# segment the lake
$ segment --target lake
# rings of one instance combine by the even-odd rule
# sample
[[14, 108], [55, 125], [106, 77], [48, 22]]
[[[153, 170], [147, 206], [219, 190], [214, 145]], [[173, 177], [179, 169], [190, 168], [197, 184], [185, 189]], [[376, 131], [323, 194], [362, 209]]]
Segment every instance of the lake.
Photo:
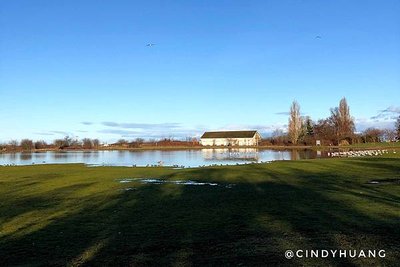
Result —
[[156, 165], [171, 166], [175, 165], [180, 166], [191, 167], [226, 164], [232, 165], [256, 162], [263, 162], [279, 160], [287, 160], [310, 159], [321, 157], [326, 157], [326, 152], [310, 150], [282, 150], [260, 149], [249, 148], [229, 149], [219, 149], [172, 150], [144, 150], [128, 151], [124, 150], [92, 151], [59, 151], [37, 152], [5, 153], [0, 153], [0, 165], [27, 165], [38, 164], [83, 163], [89, 165], [104, 166], [139, 166]]

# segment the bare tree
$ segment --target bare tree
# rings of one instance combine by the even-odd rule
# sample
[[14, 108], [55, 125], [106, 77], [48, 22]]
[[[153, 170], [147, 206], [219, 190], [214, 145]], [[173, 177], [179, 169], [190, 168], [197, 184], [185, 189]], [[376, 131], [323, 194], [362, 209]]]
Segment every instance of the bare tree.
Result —
[[93, 146], [93, 147], [97, 149], [98, 147], [99, 149], [100, 143], [99, 139], [94, 139], [92, 140]]
[[300, 107], [297, 101], [293, 101], [293, 102], [290, 109], [290, 115], [288, 127], [288, 131], [289, 137], [291, 141], [293, 144], [297, 144], [299, 138], [302, 130], [302, 119], [300, 115]]
[[53, 145], [58, 148], [61, 148], [63, 146], [64, 142], [64, 140], [62, 139], [56, 139], [53, 141]]
[[75, 139], [71, 138], [71, 140], [69, 144], [69, 146], [73, 147], [77, 147], [82, 146], [82, 142], [79, 140], [77, 136], [76, 135]]
[[399, 116], [396, 121], [395, 125], [395, 129], [396, 133], [397, 137], [396, 135], [397, 140], [400, 140], [400, 116]]
[[85, 138], [83, 139], [82, 140], [82, 145], [84, 149], [89, 149], [93, 148], [93, 143], [91, 139], [89, 138]]
[[24, 150], [32, 150], [34, 148], [33, 141], [29, 139], [22, 139], [20, 143], [21, 148]]
[[11, 150], [16, 150], [18, 146], [18, 141], [16, 140], [12, 140], [8, 143], [8, 147], [9, 146]]
[[47, 144], [46, 142], [42, 140], [39, 140], [35, 142], [34, 145], [35, 149], [41, 149], [46, 148]]
[[332, 124], [330, 119], [322, 119], [317, 121], [314, 125], [314, 134], [317, 139], [319, 139], [323, 140], [329, 144], [329, 145], [333, 144], [336, 139], [335, 132], [335, 128]]
[[285, 138], [287, 141], [287, 136], [283, 131], [282, 129], [277, 128], [272, 132], [270, 140], [271, 144], [276, 145], [283, 145], [285, 141]]
[[72, 145], [73, 141], [72, 137], [66, 136], [65, 136], [63, 140], [64, 141], [63, 145], [64, 147], [68, 147]]
[[342, 98], [339, 103], [339, 107], [338, 107], [331, 109], [331, 115], [330, 119], [335, 128], [335, 133], [338, 140], [344, 138], [353, 136], [355, 127], [354, 124], [354, 120], [351, 116], [350, 113], [350, 109], [347, 103], [346, 98]]
[[126, 145], [130, 142], [128, 140], [124, 139], [119, 139], [116, 144], [121, 145]]
[[136, 137], [135, 142], [137, 142], [139, 145], [144, 143], [144, 139], [142, 138], [137, 138]]
[[195, 137], [192, 137], [191, 140], [192, 145], [198, 145], [199, 144], [199, 140]]
[[366, 129], [364, 132], [364, 134], [366, 138], [366, 142], [370, 141], [371, 142], [375, 143], [376, 142], [380, 142], [383, 135], [383, 131], [379, 129], [371, 127], [371, 128]]
[[396, 130], [392, 129], [386, 129], [382, 130], [383, 132], [383, 136], [384, 140], [388, 142], [392, 142], [396, 140], [397, 134], [396, 135]]

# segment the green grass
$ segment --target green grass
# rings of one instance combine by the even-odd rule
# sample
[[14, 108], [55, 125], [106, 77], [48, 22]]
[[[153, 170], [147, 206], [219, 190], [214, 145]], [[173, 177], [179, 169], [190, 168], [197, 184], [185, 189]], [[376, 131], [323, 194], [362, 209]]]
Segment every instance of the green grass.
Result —
[[314, 149], [323, 149], [338, 148], [342, 148], [347, 149], [345, 148], [365, 149], [400, 149], [400, 142], [378, 142], [374, 143], [359, 143], [350, 145], [338, 146], [313, 146]]
[[[286, 266], [300, 265], [313, 266], [396, 266], [400, 257], [400, 184], [366, 184], [371, 180], [400, 178], [400, 160], [397, 154], [389, 154], [379, 158], [327, 159], [277, 162], [266, 164], [175, 170], [163, 168], [89, 167], [82, 165], [44, 165], [13, 167], [0, 167], [0, 265], [9, 266], [187, 266]], [[386, 249], [386, 257], [373, 259], [329, 258], [285, 259], [284, 252], [288, 249]], [[117, 178], [156, 177], [173, 180], [194, 180], [220, 183], [220, 186], [191, 186], [164, 184], [118, 183]], [[126, 186], [136, 190], [125, 191]], [[224, 185], [235, 184], [230, 188]]]

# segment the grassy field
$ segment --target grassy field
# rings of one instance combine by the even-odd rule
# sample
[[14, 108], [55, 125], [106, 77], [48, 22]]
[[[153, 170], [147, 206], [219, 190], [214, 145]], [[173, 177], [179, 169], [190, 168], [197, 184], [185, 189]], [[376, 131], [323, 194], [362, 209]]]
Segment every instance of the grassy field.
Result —
[[[328, 159], [276, 162], [265, 164], [176, 170], [164, 168], [89, 167], [82, 165], [44, 165], [13, 167], [0, 167], [0, 266], [180, 266], [291, 266], [297, 265], [316, 266], [397, 266], [400, 258], [400, 184], [393, 179], [400, 179], [400, 160], [397, 153], [378, 158]], [[323, 249], [385, 249], [386, 258], [295, 258], [288, 261], [283, 254], [288, 250]], [[214, 183], [218, 185], [147, 184], [136, 180], [124, 183], [119, 182], [125, 178], [160, 178], [171, 181], [190, 180]], [[377, 184], [368, 184], [372, 180], [382, 181]]]

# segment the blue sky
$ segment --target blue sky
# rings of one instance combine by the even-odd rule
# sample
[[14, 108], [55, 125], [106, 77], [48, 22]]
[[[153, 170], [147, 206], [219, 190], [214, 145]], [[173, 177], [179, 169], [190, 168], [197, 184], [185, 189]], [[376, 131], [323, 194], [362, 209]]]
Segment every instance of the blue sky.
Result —
[[[215, 1], [125, 1], [63, 0], [34, 1], [6, 0], [0, 2], [0, 141], [24, 138], [51, 140], [68, 135], [82, 137], [96, 137], [110, 142], [119, 138], [152, 137], [183, 137], [198, 134], [205, 130], [256, 128], [266, 133], [287, 124], [287, 111], [294, 98], [300, 103], [302, 112], [316, 120], [329, 116], [329, 108], [337, 106], [341, 97], [346, 96], [359, 131], [369, 126], [392, 127], [394, 117], [400, 114], [400, 1], [337, 0]], [[147, 43], [156, 43], [148, 48]]]

